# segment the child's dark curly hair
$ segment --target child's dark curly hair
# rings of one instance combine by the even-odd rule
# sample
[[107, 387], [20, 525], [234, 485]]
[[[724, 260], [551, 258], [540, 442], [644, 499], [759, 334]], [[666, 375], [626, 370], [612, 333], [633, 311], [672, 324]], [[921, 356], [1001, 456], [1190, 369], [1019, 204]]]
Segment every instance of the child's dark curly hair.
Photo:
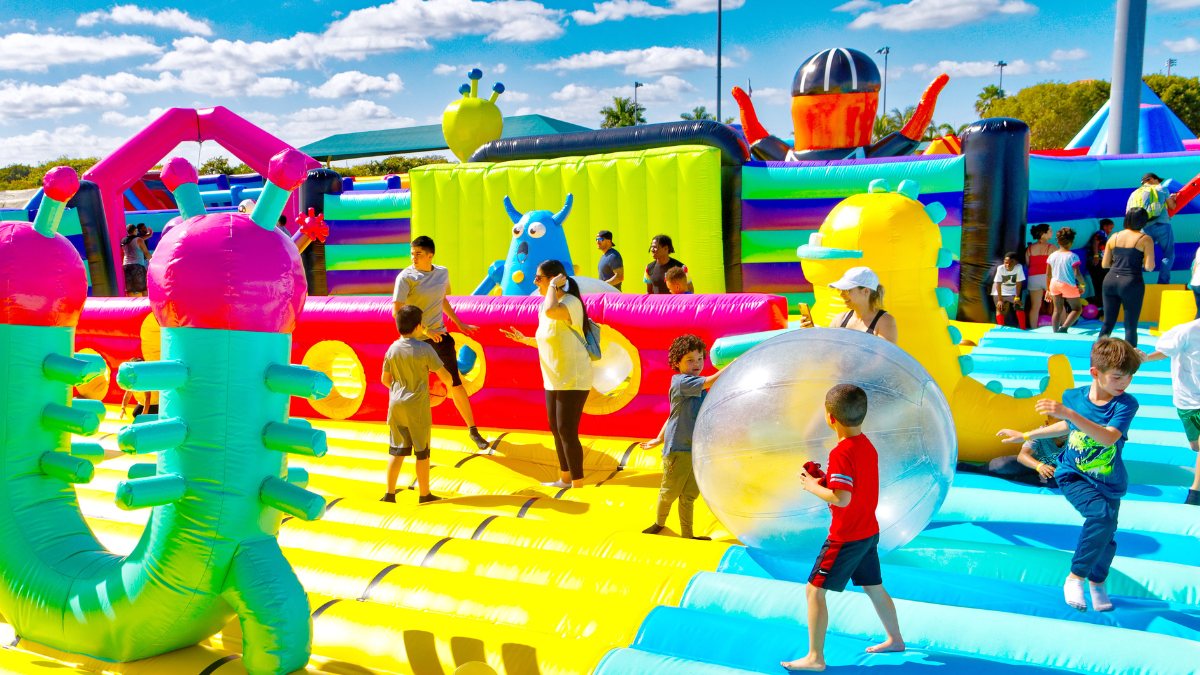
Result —
[[693, 334], [685, 334], [674, 339], [670, 347], [668, 355], [668, 360], [670, 367], [674, 370], [678, 371], [679, 364], [686, 355], [694, 351], [706, 352], [706, 346], [701, 338]]
[[1069, 227], [1063, 227], [1058, 230], [1056, 234], [1057, 243], [1062, 247], [1069, 248], [1073, 245], [1076, 237], [1076, 231]]

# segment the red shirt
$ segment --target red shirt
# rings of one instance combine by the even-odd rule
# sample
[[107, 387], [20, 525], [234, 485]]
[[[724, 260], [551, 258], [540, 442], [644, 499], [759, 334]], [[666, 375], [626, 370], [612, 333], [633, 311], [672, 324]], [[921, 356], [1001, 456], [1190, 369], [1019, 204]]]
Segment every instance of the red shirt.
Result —
[[879, 491], [878, 455], [874, 446], [863, 433], [840, 441], [831, 451], [827, 471], [821, 483], [832, 490], [844, 490], [853, 494], [850, 503], [844, 507], [829, 505], [833, 516], [828, 539], [833, 541], [846, 542], [868, 538], [879, 532], [876, 514]]

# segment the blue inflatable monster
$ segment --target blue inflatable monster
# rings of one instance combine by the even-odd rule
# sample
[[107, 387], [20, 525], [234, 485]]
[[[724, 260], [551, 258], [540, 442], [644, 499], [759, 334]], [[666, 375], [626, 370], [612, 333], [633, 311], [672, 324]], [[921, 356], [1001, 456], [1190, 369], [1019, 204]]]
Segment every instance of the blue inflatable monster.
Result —
[[474, 291], [473, 295], [486, 295], [499, 285], [502, 295], [510, 296], [529, 295], [535, 291], [534, 278], [538, 264], [546, 260], [557, 259], [569, 270], [573, 269], [563, 224], [572, 207], [573, 195], [569, 193], [566, 197], [564, 207], [556, 214], [546, 210], [536, 210], [521, 214], [514, 206], [507, 195], [504, 199], [505, 208], [514, 225], [512, 230], [513, 236], [506, 259], [497, 261], [490, 266], [486, 277]]

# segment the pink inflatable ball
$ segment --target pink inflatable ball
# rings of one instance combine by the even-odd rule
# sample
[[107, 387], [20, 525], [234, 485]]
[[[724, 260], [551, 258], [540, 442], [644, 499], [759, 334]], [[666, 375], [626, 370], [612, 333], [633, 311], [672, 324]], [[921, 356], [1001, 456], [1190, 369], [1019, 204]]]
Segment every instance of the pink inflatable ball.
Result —
[[58, 166], [46, 173], [43, 179], [43, 187], [46, 198], [65, 203], [77, 193], [80, 183], [79, 177], [73, 168], [66, 166]]
[[1052, 316], [1047, 314], [1041, 314], [1039, 317], [1038, 326], [1041, 327], [1048, 326], [1052, 326]]
[[169, 191], [174, 192], [181, 184], [198, 183], [199, 178], [196, 170], [190, 162], [181, 157], [174, 157], [168, 161], [161, 172], [160, 177]]
[[175, 216], [166, 222], [160, 234], [161, 236], [165, 237], [168, 232], [175, 227], [181, 223], [185, 220], [180, 216]]
[[0, 324], [15, 325], [72, 327], [77, 325], [87, 294], [87, 279], [82, 260], [72, 244], [59, 233], [49, 238], [37, 232], [29, 222], [0, 222], [0, 292]]
[[160, 239], [148, 269], [148, 295], [157, 320], [162, 326], [286, 333], [291, 332], [307, 296], [307, 285], [297, 249], [287, 237], [274, 228], [267, 230], [258, 226], [246, 214], [220, 213], [190, 219], [186, 227], [174, 227]]
[[270, 161], [267, 176], [268, 180], [273, 184], [288, 191], [294, 190], [305, 178], [307, 174], [309, 158], [305, 154], [290, 148], [277, 153]]
[[1097, 305], [1089, 304], [1083, 307], [1081, 311], [1081, 315], [1083, 319], [1092, 320], [1096, 320], [1099, 315], [1099, 308]]

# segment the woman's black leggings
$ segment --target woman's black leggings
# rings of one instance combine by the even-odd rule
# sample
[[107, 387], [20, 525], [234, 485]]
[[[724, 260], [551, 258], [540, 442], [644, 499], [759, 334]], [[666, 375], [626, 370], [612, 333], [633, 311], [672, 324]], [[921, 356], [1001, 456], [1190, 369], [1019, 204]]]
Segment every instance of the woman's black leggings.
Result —
[[1145, 290], [1142, 275], [1128, 276], [1110, 273], [1105, 277], [1103, 287], [1103, 299], [1104, 321], [1100, 337], [1107, 337], [1111, 334], [1116, 324], [1119, 308], [1123, 306], [1126, 341], [1137, 347], [1137, 331]]
[[549, 426], [553, 436], [561, 472], [569, 472], [573, 480], [583, 479], [583, 450], [579, 435], [579, 428], [584, 406], [590, 392], [586, 390], [546, 390], [546, 403]]

